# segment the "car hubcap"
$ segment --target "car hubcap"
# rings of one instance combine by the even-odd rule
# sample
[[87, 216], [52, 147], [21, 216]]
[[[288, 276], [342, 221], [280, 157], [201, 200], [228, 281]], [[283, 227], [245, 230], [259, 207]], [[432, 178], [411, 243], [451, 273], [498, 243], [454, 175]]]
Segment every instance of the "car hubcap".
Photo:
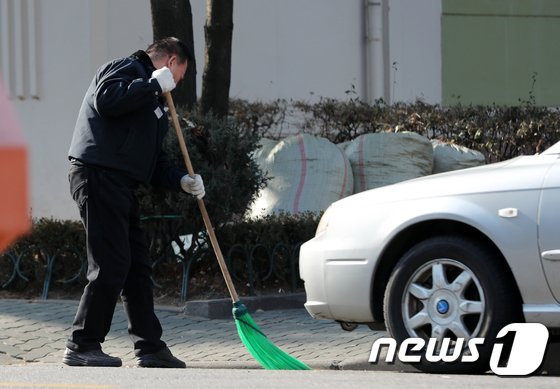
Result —
[[457, 339], [463, 338], [467, 341], [479, 334], [486, 307], [483, 290], [478, 279], [470, 269], [460, 262], [449, 259], [438, 259], [426, 263], [413, 274], [408, 283], [403, 299], [402, 309], [404, 324], [410, 337], [431, 338], [437, 338], [439, 344], [445, 338]]
[[449, 304], [446, 300], [442, 299], [438, 301], [436, 307], [438, 313], [442, 315], [446, 314], [449, 310]]

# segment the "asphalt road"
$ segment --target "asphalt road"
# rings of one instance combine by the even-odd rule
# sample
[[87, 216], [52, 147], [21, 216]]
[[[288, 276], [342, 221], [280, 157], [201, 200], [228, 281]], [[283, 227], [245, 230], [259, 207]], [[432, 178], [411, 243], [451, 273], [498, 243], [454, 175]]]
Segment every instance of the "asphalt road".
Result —
[[539, 376], [524, 378], [503, 378], [493, 375], [431, 375], [427, 374], [379, 371], [340, 371], [326, 370], [304, 371], [272, 371], [241, 369], [237, 370], [211, 369], [180, 369], [176, 370], [127, 368], [73, 368], [52, 364], [28, 364], [19, 366], [0, 366], [0, 388], [54, 388], [105, 389], [128, 388], [138, 389], [147, 388], [153, 389], [162, 388], [168, 389], [179, 388], [224, 388], [233, 389], [268, 388], [331, 388], [342, 389], [369, 388], [400, 389], [405, 388], [424, 389], [443, 388], [450, 389], [495, 388], [499, 389], [512, 388], [560, 388], [560, 377]]

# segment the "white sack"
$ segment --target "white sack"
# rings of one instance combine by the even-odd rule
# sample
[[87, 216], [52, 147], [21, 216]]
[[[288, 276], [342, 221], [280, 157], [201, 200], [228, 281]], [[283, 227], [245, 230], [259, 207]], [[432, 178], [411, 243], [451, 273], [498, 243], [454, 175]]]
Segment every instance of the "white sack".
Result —
[[434, 160], [433, 173], [438, 173], [456, 170], [478, 166], [485, 164], [485, 158], [483, 154], [477, 151], [465, 147], [450, 143], [446, 143], [438, 140], [432, 140], [434, 155]]
[[268, 140], [261, 141], [262, 147], [254, 154], [254, 158], [264, 172], [271, 178], [249, 210], [249, 216], [254, 218], [260, 216], [283, 212], [295, 214], [307, 211], [318, 212], [324, 211], [332, 202], [352, 194], [353, 178], [350, 163], [342, 150], [326, 139], [305, 134], [299, 134], [277, 142]]
[[401, 133], [378, 133], [362, 135], [354, 140], [345, 148], [352, 167], [354, 179], [354, 193], [387, 185], [431, 174], [433, 165], [433, 147], [428, 139], [416, 133], [405, 132]]

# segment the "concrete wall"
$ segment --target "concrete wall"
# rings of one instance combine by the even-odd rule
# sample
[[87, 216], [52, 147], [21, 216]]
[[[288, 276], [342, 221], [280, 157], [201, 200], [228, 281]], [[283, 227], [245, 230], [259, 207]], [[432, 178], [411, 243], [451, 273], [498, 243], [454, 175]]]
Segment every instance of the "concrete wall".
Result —
[[[18, 113], [28, 141], [30, 167], [32, 215], [36, 217], [77, 218], [78, 214], [68, 192], [67, 170], [68, 166], [67, 153], [77, 113], [84, 93], [97, 66], [114, 56], [130, 53], [139, 46], [143, 47], [152, 39], [149, 15], [146, 9], [130, 12], [138, 2], [131, 0], [108, 1], [104, 0], [89, 1], [63, 0], [52, 0], [48, 2], [36, 1], [25, 1], [29, 6], [23, 13], [35, 6], [37, 61], [37, 96], [31, 96], [26, 85], [23, 95], [19, 97], [13, 82], [18, 77], [23, 77], [25, 86], [30, 76], [27, 72], [21, 76], [15, 66], [2, 68], [3, 77], [11, 87], [12, 99]], [[128, 14], [135, 23], [127, 23], [126, 28], [118, 27], [116, 15]], [[20, 28], [29, 32], [27, 20], [18, 22], [18, 18], [10, 18], [13, 22], [11, 33]], [[15, 2], [2, 0], [0, 5], [13, 17]], [[30, 38], [23, 33], [23, 46], [27, 46]], [[2, 52], [11, 56], [17, 55], [13, 49]], [[23, 53], [23, 63], [29, 59], [28, 54]]]
[[436, 104], [441, 103], [442, 90], [441, 39], [441, 0], [424, 0], [420, 1], [408, 0], [389, 0], [389, 23], [390, 77], [390, 102], [404, 101], [409, 102], [419, 99], [427, 103]]
[[[234, 29], [233, 36], [231, 96], [254, 100], [266, 101], [281, 98], [307, 99], [321, 96], [345, 98], [345, 91], [356, 85], [358, 92], [362, 94], [363, 54], [362, 0], [281, 0], [236, 0], [234, 4]], [[193, 10], [195, 41], [199, 79], [198, 86], [200, 92], [204, 51], [203, 27], [205, 22], [206, 0], [190, 0]]]

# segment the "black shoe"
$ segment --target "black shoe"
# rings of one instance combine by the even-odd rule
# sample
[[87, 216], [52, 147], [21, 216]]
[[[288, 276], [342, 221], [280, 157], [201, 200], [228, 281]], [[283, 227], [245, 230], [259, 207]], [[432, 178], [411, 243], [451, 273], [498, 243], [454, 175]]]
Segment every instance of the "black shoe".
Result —
[[186, 368], [186, 364], [182, 361], [172, 355], [171, 351], [167, 348], [164, 349], [155, 353], [138, 356], [137, 366], [141, 367], [152, 368]]
[[67, 348], [64, 353], [62, 361], [65, 364], [71, 366], [93, 366], [114, 367], [118, 367], [122, 366], [122, 362], [120, 358], [107, 355], [103, 351], [99, 350], [94, 350], [82, 352], [78, 352], [71, 350]]

